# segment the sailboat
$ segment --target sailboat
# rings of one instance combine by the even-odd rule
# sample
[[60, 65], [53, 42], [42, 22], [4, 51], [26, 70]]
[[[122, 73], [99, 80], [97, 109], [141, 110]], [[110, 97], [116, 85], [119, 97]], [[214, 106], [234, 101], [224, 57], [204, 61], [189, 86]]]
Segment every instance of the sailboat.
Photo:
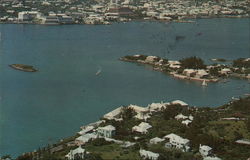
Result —
[[207, 86], [207, 84], [205, 80], [203, 80], [202, 85], [203, 86]]

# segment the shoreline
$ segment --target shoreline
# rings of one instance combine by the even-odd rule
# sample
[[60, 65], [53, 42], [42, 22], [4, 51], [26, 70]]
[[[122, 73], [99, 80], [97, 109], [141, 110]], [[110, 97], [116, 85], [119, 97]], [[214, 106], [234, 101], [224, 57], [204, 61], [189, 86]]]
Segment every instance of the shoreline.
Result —
[[[206, 68], [195, 69], [189, 68], [183, 68], [180, 61], [170, 61], [166, 59], [157, 56], [135, 55], [131, 55], [133, 56], [127, 55], [129, 56], [122, 57], [118, 59], [125, 62], [130, 62], [134, 63], [147, 65], [151, 66], [154, 70], [167, 74], [179, 79], [183, 79], [193, 81], [197, 81], [206, 83], [207, 82], [218, 82], [222, 80], [223, 79], [233, 77], [243, 79], [250, 80], [250, 74], [244, 73], [237, 73], [237, 72], [242, 70], [240, 69], [231, 65], [211, 65], [206, 66]], [[212, 74], [213, 70], [216, 70], [216, 75]], [[248, 58], [244, 59], [248, 61]], [[201, 84], [204, 85], [208, 85], [206, 84]]]
[[196, 23], [196, 20], [209, 19], [221, 19], [225, 18], [232, 19], [239, 19], [250, 18], [250, 16], [248, 15], [244, 16], [238, 15], [234, 15], [236, 16], [202, 16], [198, 17], [192, 16], [187, 18], [179, 19], [167, 20], [163, 20], [151, 18], [149, 16], [149, 19], [134, 19], [127, 21], [117, 21], [113, 22], [111, 21], [107, 21], [110, 23], [106, 24], [102, 23], [98, 24], [77, 23], [71, 23], [67, 24], [63, 23], [47, 24], [43, 24], [34, 22], [23, 22], [13, 21], [15, 22], [7, 21], [9, 22], [0, 21], [0, 24], [12, 24], [29, 25], [34, 25], [51, 26], [69, 25], [111, 25], [114, 23], [120, 23], [137, 22], [154, 22], [167, 23], [165, 22], [172, 23]]
[[[249, 95], [244, 97], [241, 99], [233, 99], [227, 103], [221, 106], [211, 107], [201, 107], [191, 106], [180, 100], [176, 100], [171, 102], [164, 102], [148, 104], [148, 106], [142, 106], [132, 105], [124, 106], [116, 108], [109, 112], [103, 115], [98, 121], [81, 126], [80, 127], [81, 131], [64, 138], [57, 142], [48, 145], [48, 147], [41, 148], [32, 152], [26, 152], [21, 155], [26, 156], [36, 157], [37, 160], [42, 159], [41, 155], [45, 154], [48, 152], [51, 157], [54, 158], [53, 156], [67, 157], [66, 153], [70, 151], [76, 147], [81, 147], [88, 150], [92, 148], [92, 142], [102, 139], [110, 143], [105, 143], [99, 146], [99, 148], [104, 147], [102, 146], [113, 144], [117, 146], [127, 150], [132, 147], [133, 151], [134, 152], [138, 151], [133, 149], [136, 144], [141, 142], [140, 140], [128, 141], [127, 138], [108, 138], [104, 136], [100, 136], [96, 133], [98, 129], [105, 125], [110, 124], [110, 122], [115, 121], [118, 123], [124, 121], [124, 119], [119, 117], [123, 112], [124, 107], [127, 108], [131, 108], [137, 115], [135, 116], [139, 121], [151, 122], [149, 119], [154, 118], [154, 114], [158, 115], [160, 113], [169, 106], [176, 106], [176, 115], [178, 112], [178, 106], [183, 109], [185, 108], [189, 110], [191, 114], [188, 116], [179, 113], [178, 115], [174, 117], [175, 121], [181, 121], [178, 119], [185, 119], [185, 116], [189, 118], [188, 124], [185, 124], [182, 120], [182, 125], [186, 125], [188, 130], [189, 123], [194, 123], [193, 121], [196, 117], [195, 113], [203, 114], [207, 113], [219, 114], [220, 116], [216, 118], [209, 117], [216, 123], [226, 123], [230, 124], [235, 121], [242, 122], [246, 121], [247, 118], [230, 117], [228, 112], [232, 112], [229, 110], [232, 110], [230, 106], [237, 103], [242, 100], [247, 102], [250, 98]], [[98, 136], [91, 140], [85, 142], [83, 144], [79, 138], [86, 135]], [[215, 156], [219, 153], [219, 157], [223, 156], [224, 157], [226, 156], [224, 152], [216, 151]], [[194, 154], [193, 148], [190, 150], [182, 151], [183, 155], [186, 152]], [[186, 135], [179, 132], [177, 133], [182, 136], [186, 137]], [[144, 113], [144, 117], [139, 117], [140, 113]], [[245, 149], [244, 145], [240, 147], [238, 143], [237, 147]], [[86, 154], [92, 154], [92, 152], [98, 153], [99, 151], [93, 151]], [[199, 121], [198, 123], [209, 123], [207, 122]], [[131, 134], [139, 135], [140, 134], [132, 132]], [[227, 143], [231, 144], [235, 144], [235, 142]], [[236, 143], [242, 140], [236, 140]], [[148, 130], [151, 132], [152, 128]], [[189, 140], [193, 142], [193, 139]], [[111, 154], [108, 150], [107, 152]], [[143, 134], [147, 134], [147, 132]]]

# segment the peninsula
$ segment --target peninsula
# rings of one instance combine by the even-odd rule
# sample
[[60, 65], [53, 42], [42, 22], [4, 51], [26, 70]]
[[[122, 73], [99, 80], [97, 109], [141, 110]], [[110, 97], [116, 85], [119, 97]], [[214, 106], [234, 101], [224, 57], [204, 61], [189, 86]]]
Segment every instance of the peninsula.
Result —
[[17, 70], [19, 70], [27, 72], [37, 72], [38, 70], [33, 67], [33, 66], [21, 64], [13, 64], [9, 65], [9, 66]]
[[177, 78], [197, 81], [206, 82], [217, 82], [228, 77], [237, 77], [241, 78], [250, 79], [250, 58], [240, 58], [236, 60], [234, 60], [232, 65], [220, 64], [205, 65], [203, 60], [201, 58], [195, 57], [190, 57], [177, 61], [167, 60], [167, 59], [156, 56], [137, 55], [133, 55], [131, 56], [130, 55], [120, 58], [120, 60], [128, 62], [133, 62], [135, 63], [148, 65], [152, 66], [154, 70], [157, 70], [167, 74], [169, 74]]

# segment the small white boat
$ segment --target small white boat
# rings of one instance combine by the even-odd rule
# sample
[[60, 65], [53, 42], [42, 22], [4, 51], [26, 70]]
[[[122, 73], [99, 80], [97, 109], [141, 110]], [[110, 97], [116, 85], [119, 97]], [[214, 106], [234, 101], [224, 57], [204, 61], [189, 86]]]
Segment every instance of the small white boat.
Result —
[[202, 86], [207, 86], [207, 84], [205, 80], [202, 82]]
[[100, 69], [96, 72], [96, 76], [100, 74], [102, 70]]

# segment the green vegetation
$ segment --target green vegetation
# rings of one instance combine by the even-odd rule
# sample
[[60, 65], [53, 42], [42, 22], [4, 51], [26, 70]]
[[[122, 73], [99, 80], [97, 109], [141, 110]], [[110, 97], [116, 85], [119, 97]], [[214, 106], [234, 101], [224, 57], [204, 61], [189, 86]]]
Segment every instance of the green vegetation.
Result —
[[240, 58], [238, 59], [233, 61], [233, 67], [237, 67], [242, 68], [242, 67], [246, 68], [250, 68], [250, 60], [246, 60], [245, 58]]
[[194, 69], [205, 69], [206, 67], [206, 65], [205, 65], [203, 60], [200, 58], [194, 56], [194, 57], [185, 58], [181, 60], [180, 59], [181, 65], [181, 67], [187, 69], [185, 68]]

